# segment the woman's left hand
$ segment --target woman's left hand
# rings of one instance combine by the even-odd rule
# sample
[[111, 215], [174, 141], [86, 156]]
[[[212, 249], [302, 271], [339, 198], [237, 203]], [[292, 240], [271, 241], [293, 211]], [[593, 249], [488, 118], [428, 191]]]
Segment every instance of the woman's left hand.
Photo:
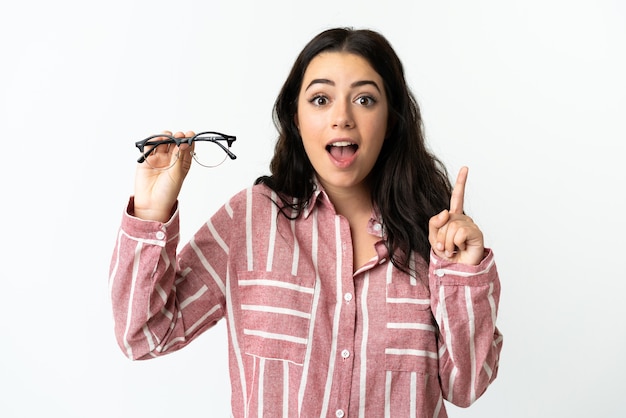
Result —
[[481, 231], [471, 218], [463, 214], [465, 186], [468, 174], [468, 167], [461, 167], [456, 182], [452, 192], [449, 210], [445, 210], [429, 219], [429, 240], [434, 253], [441, 258], [454, 262], [477, 266], [484, 259], [484, 244], [483, 235]]

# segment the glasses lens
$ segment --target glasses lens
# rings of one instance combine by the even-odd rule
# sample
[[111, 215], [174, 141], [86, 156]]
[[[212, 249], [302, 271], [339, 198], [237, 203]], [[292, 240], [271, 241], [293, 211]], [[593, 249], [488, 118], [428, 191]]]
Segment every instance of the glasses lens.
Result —
[[[179, 149], [176, 144], [166, 143], [167, 144], [150, 145], [146, 145], [144, 149], [145, 162], [153, 169], [165, 170], [171, 168], [176, 162], [179, 156]], [[157, 142], [157, 138], [151, 142]]]
[[205, 167], [216, 167], [222, 164], [227, 159], [227, 155], [221, 147], [214, 142], [202, 140], [198, 140], [194, 142], [193, 156], [196, 162]]

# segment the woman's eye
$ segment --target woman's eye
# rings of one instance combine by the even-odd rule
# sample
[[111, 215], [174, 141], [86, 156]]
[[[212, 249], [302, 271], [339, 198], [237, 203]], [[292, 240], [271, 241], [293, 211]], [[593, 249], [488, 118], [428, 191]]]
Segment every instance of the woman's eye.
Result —
[[315, 96], [309, 101], [313, 104], [317, 106], [322, 106], [328, 103], [328, 99], [326, 97], [322, 96]]
[[359, 96], [356, 101], [359, 105], [366, 106], [370, 106], [376, 103], [376, 101], [373, 97], [369, 96]]

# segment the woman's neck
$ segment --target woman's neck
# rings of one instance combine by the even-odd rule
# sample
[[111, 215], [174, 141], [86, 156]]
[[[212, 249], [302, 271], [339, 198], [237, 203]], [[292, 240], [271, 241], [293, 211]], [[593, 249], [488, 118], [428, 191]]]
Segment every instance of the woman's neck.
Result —
[[324, 189], [338, 214], [343, 216], [349, 219], [365, 215], [370, 216], [372, 211], [372, 202], [370, 192], [366, 185], [348, 188], [337, 188], [324, 185]]

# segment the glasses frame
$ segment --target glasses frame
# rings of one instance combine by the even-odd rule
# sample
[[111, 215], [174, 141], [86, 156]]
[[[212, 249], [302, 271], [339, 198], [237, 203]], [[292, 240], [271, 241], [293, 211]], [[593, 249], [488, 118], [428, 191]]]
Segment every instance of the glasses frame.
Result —
[[[155, 134], [135, 143], [141, 154], [137, 161], [142, 164], [159, 145], [170, 144], [174, 144], [178, 147], [183, 144], [191, 146], [193, 142], [202, 141], [212, 142], [219, 146], [231, 160], [238, 158], [230, 149], [237, 136], [229, 135], [214, 131], [205, 131], [196, 134], [191, 137], [185, 137], [177, 138], [172, 135], [166, 134]], [[196, 160], [201, 166], [208, 167], [202, 164]], [[222, 144], [226, 141], [226, 147]], [[147, 151], [145, 147], [151, 147]], [[158, 140], [153, 140], [157, 138], [162, 138]]]

